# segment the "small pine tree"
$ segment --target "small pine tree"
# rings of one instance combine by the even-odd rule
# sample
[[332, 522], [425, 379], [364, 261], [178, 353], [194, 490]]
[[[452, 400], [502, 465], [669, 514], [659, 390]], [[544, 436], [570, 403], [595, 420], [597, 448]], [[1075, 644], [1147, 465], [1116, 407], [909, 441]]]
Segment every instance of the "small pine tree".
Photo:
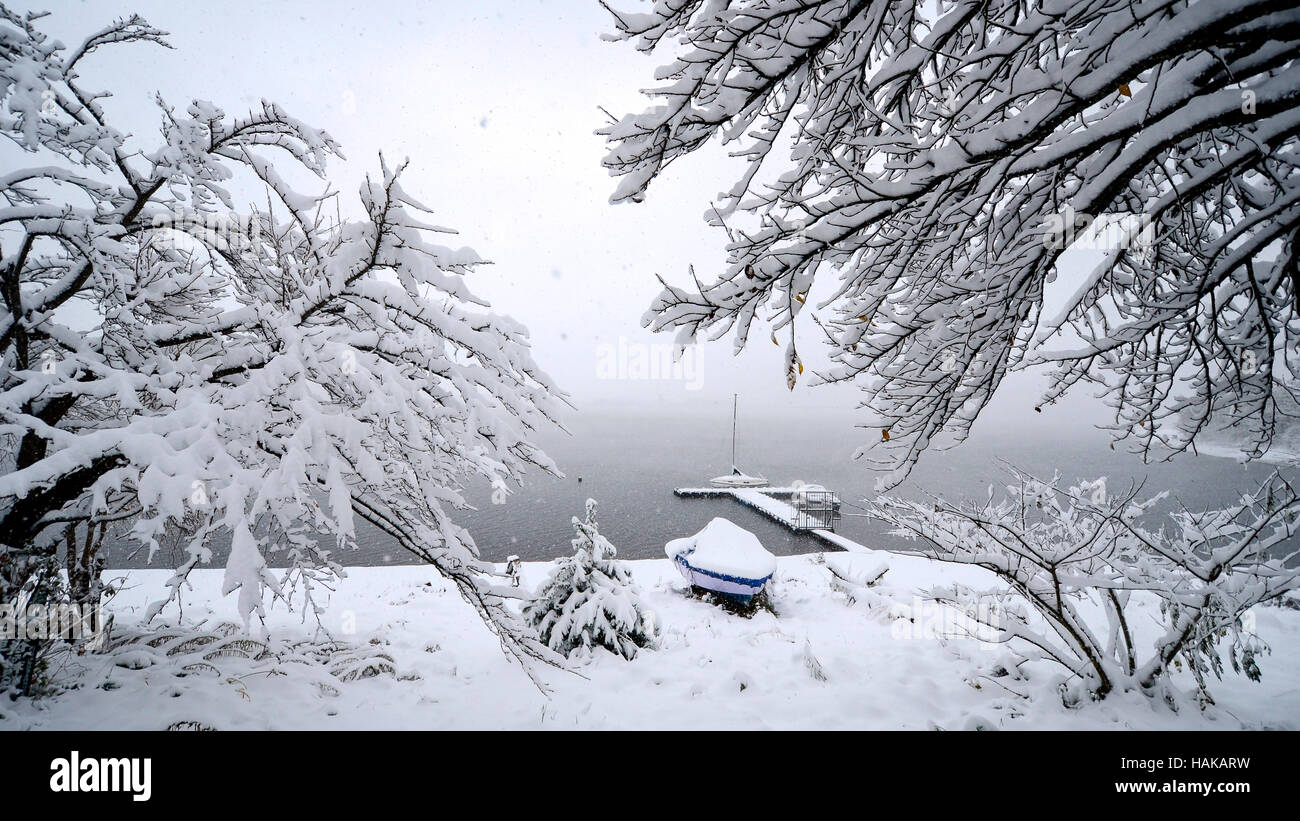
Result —
[[632, 660], [639, 648], [653, 647], [656, 637], [653, 615], [640, 601], [628, 569], [615, 559], [617, 549], [598, 530], [595, 500], [587, 499], [585, 519], [572, 518], [577, 537], [572, 540], [575, 555], [561, 559], [535, 598], [523, 607], [524, 618], [550, 648], [569, 657], [589, 655], [595, 645]]

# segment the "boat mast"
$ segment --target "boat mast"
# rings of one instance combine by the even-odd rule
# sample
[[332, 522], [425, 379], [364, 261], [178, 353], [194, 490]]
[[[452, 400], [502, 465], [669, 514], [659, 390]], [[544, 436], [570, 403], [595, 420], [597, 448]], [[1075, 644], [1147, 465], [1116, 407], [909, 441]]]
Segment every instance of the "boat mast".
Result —
[[734, 472], [736, 468], [735, 448], [736, 446], [736, 425], [738, 398], [738, 394], [733, 393], [733, 426], [732, 449], [731, 460]]

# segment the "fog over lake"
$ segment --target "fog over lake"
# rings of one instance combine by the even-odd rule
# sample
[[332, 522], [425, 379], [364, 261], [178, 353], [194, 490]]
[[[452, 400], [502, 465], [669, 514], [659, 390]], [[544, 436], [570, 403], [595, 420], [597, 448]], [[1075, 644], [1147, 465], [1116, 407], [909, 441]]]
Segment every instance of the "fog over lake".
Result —
[[[466, 488], [466, 497], [476, 509], [455, 514], [474, 537], [485, 560], [501, 561], [513, 553], [526, 560], [547, 560], [571, 552], [571, 517], [582, 513], [587, 497], [598, 500], [601, 529], [624, 558], [659, 558], [666, 541], [696, 532], [715, 516], [723, 516], [756, 533], [768, 549], [779, 556], [828, 550], [818, 538], [793, 533], [729, 498], [677, 498], [673, 488], [706, 486], [710, 478], [730, 471], [731, 409], [699, 413], [680, 408], [618, 409], [576, 413], [566, 421], [571, 434], [548, 432], [539, 440], [566, 475], [559, 479], [536, 472], [502, 504], [493, 504], [491, 488], [483, 481]], [[1143, 497], [1165, 491], [1191, 509], [1219, 506], [1258, 486], [1276, 467], [1205, 455], [1182, 454], [1171, 461], [1148, 464], [1119, 446], [1113, 451], [1105, 434], [1087, 425], [1041, 423], [978, 428], [969, 441], [952, 449], [926, 453], [907, 480], [891, 492], [906, 495], [930, 493], [950, 501], [985, 497], [991, 483], [999, 494], [1010, 479], [1003, 461], [1047, 478], [1056, 470], [1066, 482], [1105, 477], [1109, 493], [1122, 493], [1133, 483], [1143, 483]], [[855, 417], [837, 409], [776, 416], [762, 408], [747, 411], [742, 407], [737, 461], [746, 472], [763, 474], [772, 484], [817, 483], [837, 492], [845, 504], [838, 532], [872, 548], [909, 549], [910, 543], [887, 534], [884, 525], [859, 515], [858, 502], [875, 495], [874, 482], [882, 473], [851, 457], [857, 448], [879, 438], [879, 430], [854, 428]], [[336, 557], [345, 565], [411, 564], [418, 561], [378, 531], [359, 521], [357, 548], [336, 551]], [[144, 566], [142, 555], [129, 559], [122, 545], [111, 551], [110, 566]], [[177, 556], [157, 555], [153, 566], [174, 566]], [[213, 565], [224, 563], [224, 543], [214, 544]], [[1283, 474], [1293, 479], [1299, 471], [1282, 467]]]

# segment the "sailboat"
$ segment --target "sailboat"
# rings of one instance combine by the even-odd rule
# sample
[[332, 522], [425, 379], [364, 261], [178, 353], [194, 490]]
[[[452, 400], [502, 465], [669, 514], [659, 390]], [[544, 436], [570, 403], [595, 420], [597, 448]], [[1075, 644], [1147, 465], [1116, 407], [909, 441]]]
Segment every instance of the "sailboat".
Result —
[[710, 480], [713, 486], [722, 488], [765, 487], [768, 483], [764, 477], [746, 474], [737, 467], [735, 455], [736, 449], [736, 426], [738, 403], [738, 394], [733, 394], [733, 425], [732, 448], [732, 474], [716, 477]]

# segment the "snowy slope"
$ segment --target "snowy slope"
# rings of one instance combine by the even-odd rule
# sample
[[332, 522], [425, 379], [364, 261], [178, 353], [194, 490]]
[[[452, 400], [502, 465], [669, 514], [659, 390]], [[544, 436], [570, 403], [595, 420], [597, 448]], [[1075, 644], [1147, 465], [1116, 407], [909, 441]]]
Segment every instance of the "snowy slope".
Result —
[[[841, 576], [867, 579], [883, 560], [891, 569], [873, 588], [832, 587], [832, 575], [816, 556], [781, 557], [770, 585], [777, 615], [761, 611], [749, 620], [683, 594], [684, 584], [667, 559], [627, 562], [664, 633], [661, 648], [627, 662], [603, 652], [579, 676], [545, 669], [549, 699], [504, 655], [469, 607], [428, 567], [349, 568], [323, 619], [335, 638], [393, 659], [395, 671], [349, 681], [313, 675], [306, 664], [283, 664], [280, 676], [247, 660], [216, 658], [222, 674], [176, 676], [177, 664], [153, 663], [143, 650], [125, 667], [103, 656], [89, 658], [81, 687], [46, 702], [0, 704], [0, 729], [160, 729], [186, 721], [220, 729], [501, 728], [724, 728], [747, 729], [1203, 728], [1282, 727], [1300, 730], [1300, 612], [1259, 607], [1257, 629], [1275, 650], [1261, 661], [1263, 681], [1257, 685], [1232, 674], [1212, 688], [1218, 706], [1175, 713], [1140, 696], [1113, 696], [1102, 703], [1067, 710], [1054, 695], [1058, 672], [1047, 668], [1026, 669], [1027, 680], [982, 675], [1003, 658], [1003, 651], [970, 639], [940, 640], [951, 622], [914, 597], [921, 588], [943, 583], [987, 584], [983, 570], [937, 564], [926, 559], [881, 553], [870, 556], [827, 555]], [[187, 623], [235, 621], [234, 604], [220, 598], [221, 572], [197, 571], [184, 609]], [[114, 605], [121, 629], [129, 629], [168, 576], [164, 570], [135, 570]], [[313, 627], [279, 605], [267, 609], [272, 639], [310, 639]], [[534, 587], [544, 580], [547, 564], [525, 564], [524, 585]]]

